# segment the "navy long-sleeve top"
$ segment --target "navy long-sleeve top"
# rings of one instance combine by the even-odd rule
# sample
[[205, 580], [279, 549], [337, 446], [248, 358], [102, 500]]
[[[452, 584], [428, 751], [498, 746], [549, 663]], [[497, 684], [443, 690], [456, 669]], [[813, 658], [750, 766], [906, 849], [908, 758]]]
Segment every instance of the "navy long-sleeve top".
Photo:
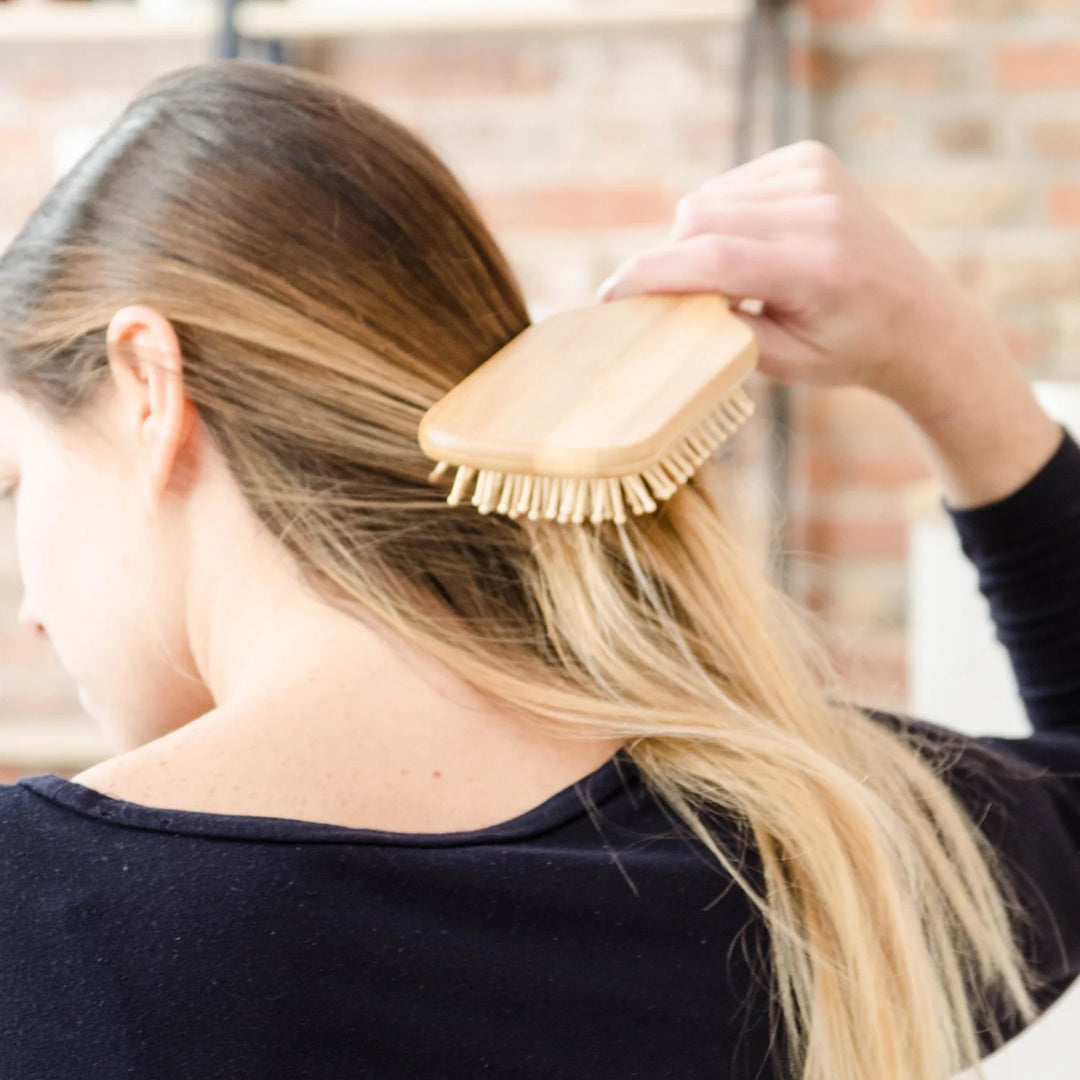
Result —
[[[750, 1080], [770, 1076], [765, 940], [758, 916], [735, 883], [643, 783], [622, 750], [589, 776], [511, 821], [472, 832], [404, 835], [295, 820], [171, 810], [114, 799], [52, 773], [25, 777], [0, 792], [0, 1080], [430, 1080], [487, 1076], [539, 1080], [606, 1077]], [[1058, 453], [1025, 487], [997, 504], [952, 515], [1013, 660], [1033, 728], [1029, 738], [961, 738], [966, 748], [944, 775], [1009, 866], [1034, 926], [1026, 947], [1044, 982], [1039, 1004], [1050, 1005], [1080, 972], [1080, 569], [1080, 447], [1066, 434]], [[877, 721], [941, 733], [943, 728], [875, 712]], [[987, 775], [986, 750], [1001, 767]]]

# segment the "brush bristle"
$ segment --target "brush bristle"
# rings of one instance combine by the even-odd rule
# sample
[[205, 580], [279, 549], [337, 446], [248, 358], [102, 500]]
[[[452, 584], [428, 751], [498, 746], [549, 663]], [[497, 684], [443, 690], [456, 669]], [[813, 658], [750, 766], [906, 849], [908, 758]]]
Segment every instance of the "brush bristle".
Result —
[[[523, 514], [531, 520], [544, 519], [575, 523], [613, 521], [620, 524], [627, 520], [627, 506], [634, 515], [655, 511], [658, 499], [670, 498], [754, 411], [753, 402], [742, 389], [736, 389], [729, 398], [676, 443], [661, 459], [641, 473], [612, 477], [584, 478], [538, 476], [459, 466], [446, 502], [453, 507], [464, 501], [470, 481], [476, 481], [471, 503], [483, 514], [495, 512], [515, 519]], [[439, 462], [428, 478], [434, 483], [449, 467], [446, 462]]]

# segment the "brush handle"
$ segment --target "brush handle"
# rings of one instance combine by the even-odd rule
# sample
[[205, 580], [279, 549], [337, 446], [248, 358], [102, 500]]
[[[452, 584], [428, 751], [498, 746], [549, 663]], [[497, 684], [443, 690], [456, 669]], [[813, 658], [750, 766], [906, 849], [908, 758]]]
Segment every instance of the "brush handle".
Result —
[[422, 449], [433, 460], [505, 472], [584, 478], [642, 473], [727, 402], [754, 365], [758, 353], [753, 332], [729, 310], [726, 299], [714, 293], [637, 296], [553, 314], [526, 329], [458, 384], [424, 416], [417, 435]]

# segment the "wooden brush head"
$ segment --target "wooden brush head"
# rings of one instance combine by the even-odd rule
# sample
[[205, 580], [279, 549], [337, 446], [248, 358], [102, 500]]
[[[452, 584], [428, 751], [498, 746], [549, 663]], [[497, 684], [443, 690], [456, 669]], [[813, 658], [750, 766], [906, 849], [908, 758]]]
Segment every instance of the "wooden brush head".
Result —
[[424, 415], [417, 434], [422, 451], [439, 464], [434, 480], [451, 464], [460, 467], [450, 501], [458, 501], [469, 478], [479, 475], [474, 503], [482, 510], [583, 521], [585, 504], [591, 503], [590, 520], [620, 519], [622, 494], [642, 513], [653, 499], [630, 497], [645, 479], [657, 495], [684, 481], [717, 444], [750, 414], [749, 398], [738, 388], [757, 360], [756, 339], [746, 324], [731, 313], [726, 298], [714, 293], [639, 295], [550, 315], [527, 328], [453, 388]]

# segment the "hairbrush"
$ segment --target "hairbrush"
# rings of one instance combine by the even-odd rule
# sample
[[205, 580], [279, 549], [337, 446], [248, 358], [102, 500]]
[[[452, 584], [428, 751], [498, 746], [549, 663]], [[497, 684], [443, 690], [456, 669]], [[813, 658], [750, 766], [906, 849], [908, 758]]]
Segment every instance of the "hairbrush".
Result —
[[423, 415], [417, 437], [423, 453], [438, 463], [428, 478], [434, 484], [456, 465], [447, 503], [455, 507], [468, 497], [479, 512], [576, 523], [625, 522], [628, 515], [655, 511], [659, 501], [669, 498], [753, 412], [753, 402], [740, 385], [757, 362], [757, 342], [749, 326], [732, 313], [727, 298], [715, 293], [638, 295], [554, 313], [531, 324], [452, 388]]

